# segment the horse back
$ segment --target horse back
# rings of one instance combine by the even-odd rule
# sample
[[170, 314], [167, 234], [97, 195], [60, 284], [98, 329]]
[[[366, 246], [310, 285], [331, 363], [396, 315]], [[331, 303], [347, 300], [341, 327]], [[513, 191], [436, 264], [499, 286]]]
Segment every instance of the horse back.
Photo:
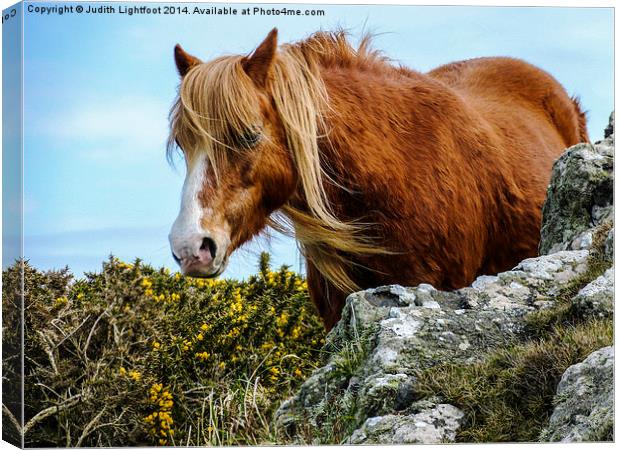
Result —
[[506, 128], [506, 118], [513, 118], [519, 126], [527, 125], [528, 118], [533, 125], [539, 128], [546, 123], [560, 136], [562, 148], [588, 141], [585, 116], [576, 98], [571, 98], [559, 82], [547, 72], [522, 60], [505, 57], [488, 57], [456, 62], [441, 66], [426, 74], [444, 83], [461, 94], [467, 102], [475, 106], [491, 123], [498, 119], [503, 122], [495, 125], [500, 129]]

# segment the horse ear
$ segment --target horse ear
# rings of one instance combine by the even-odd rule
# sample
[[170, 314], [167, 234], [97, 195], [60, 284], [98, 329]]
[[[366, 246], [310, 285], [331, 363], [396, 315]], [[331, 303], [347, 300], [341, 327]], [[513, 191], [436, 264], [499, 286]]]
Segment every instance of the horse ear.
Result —
[[264, 40], [249, 57], [244, 58], [242, 65], [245, 71], [248, 75], [255, 83], [260, 88], [265, 88], [269, 71], [273, 62], [277, 46], [277, 36], [278, 32], [277, 28], [273, 28]]
[[199, 59], [185, 52], [179, 44], [177, 44], [174, 49], [174, 56], [177, 69], [181, 77], [184, 77], [190, 69], [201, 62]]

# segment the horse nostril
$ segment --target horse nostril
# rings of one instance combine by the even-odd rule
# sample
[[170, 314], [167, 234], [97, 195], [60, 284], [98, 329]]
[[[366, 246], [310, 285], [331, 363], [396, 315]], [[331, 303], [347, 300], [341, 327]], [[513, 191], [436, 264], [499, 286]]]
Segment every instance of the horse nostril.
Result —
[[202, 244], [200, 248], [200, 250], [206, 250], [208, 249], [212, 258], [215, 259], [215, 258], [217, 247], [215, 243], [211, 238], [205, 237], [202, 242]]

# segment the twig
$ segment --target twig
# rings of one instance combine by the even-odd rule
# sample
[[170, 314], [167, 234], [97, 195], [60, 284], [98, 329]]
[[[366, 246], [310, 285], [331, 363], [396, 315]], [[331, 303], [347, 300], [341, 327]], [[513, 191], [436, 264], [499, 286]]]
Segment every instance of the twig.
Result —
[[86, 426], [77, 442], [76, 447], [81, 447], [81, 445], [84, 439], [89, 435], [92, 430], [92, 429], [96, 423], [105, 412], [106, 412], [107, 408], [104, 407]]
[[256, 373], [271, 354], [277, 347], [278, 346], [273, 346], [268, 353], [254, 370], [250, 376], [249, 379], [250, 381], [254, 377]]
[[90, 313], [78, 326], [69, 333], [65, 334], [64, 330], [53, 323], [51, 324], [54, 326], [64, 335], [63, 339], [56, 344], [55, 347], [56, 349], [74, 334], [90, 319], [91, 315]]
[[40, 331], [37, 331], [37, 334], [39, 334], [44, 342], [45, 342], [44, 351], [48, 357], [52, 368], [57, 376], [58, 375], [58, 371], [53, 353], [53, 343], [49, 337], [44, 333]]
[[2, 404], [3, 410], [3, 411], [7, 416], [17, 431], [21, 434], [22, 429], [21, 424], [20, 424], [12, 413], [4, 403]]
[[23, 433], [24, 435], [35, 425], [39, 422], [56, 413], [67, 409], [75, 405], [80, 398], [81, 398], [81, 394], [78, 394], [62, 403], [62, 404], [49, 407], [39, 412], [26, 423], [23, 428]]
[[95, 321], [90, 331], [85, 344], [82, 352], [84, 356], [84, 357], [88, 362], [87, 351], [88, 347], [93, 334], [97, 326], [97, 325], [103, 316], [108, 314], [108, 309], [105, 309], [99, 316]]

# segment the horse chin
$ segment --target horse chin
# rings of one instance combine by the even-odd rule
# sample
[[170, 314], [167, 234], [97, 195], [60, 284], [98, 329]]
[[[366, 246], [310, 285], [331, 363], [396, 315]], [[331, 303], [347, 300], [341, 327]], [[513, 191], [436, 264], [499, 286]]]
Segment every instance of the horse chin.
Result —
[[206, 279], [215, 278], [219, 276], [224, 272], [227, 267], [228, 263], [228, 258], [223, 259], [217, 267], [213, 267], [210, 272], [196, 271], [190, 271], [184, 275], [188, 276], [195, 278], [201, 278]]

